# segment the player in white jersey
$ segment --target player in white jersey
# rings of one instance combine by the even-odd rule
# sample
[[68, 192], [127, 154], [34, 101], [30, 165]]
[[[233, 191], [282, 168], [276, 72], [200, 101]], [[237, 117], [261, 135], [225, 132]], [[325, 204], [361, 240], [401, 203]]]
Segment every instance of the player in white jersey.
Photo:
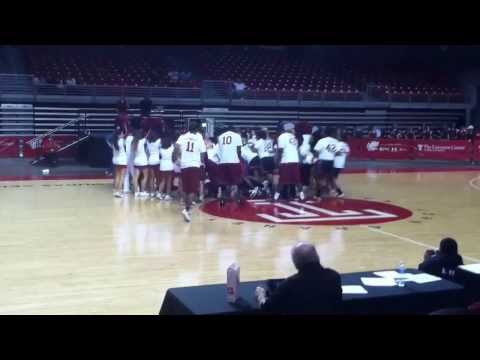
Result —
[[[297, 138], [299, 142], [300, 167], [302, 186], [302, 191], [306, 194], [311, 185], [311, 178], [313, 159], [313, 155], [311, 143], [312, 137], [312, 127], [307, 122], [303, 122], [298, 125], [298, 129]], [[296, 130], [297, 133], [297, 127]]]
[[221, 192], [220, 181], [219, 168], [218, 145], [215, 137], [206, 140], [206, 146], [207, 152], [205, 168], [207, 173], [208, 183], [207, 188], [209, 196], [214, 197], [221, 198]]
[[325, 193], [329, 193], [331, 190], [335, 189], [334, 178], [333, 162], [338, 151], [338, 145], [339, 143], [336, 137], [337, 130], [332, 127], [327, 127], [325, 134], [327, 136], [319, 140], [314, 147], [314, 152], [316, 160], [315, 167], [315, 177], [318, 185], [317, 190], [317, 196], [321, 196]]
[[127, 159], [127, 168], [126, 173], [124, 178], [123, 189], [123, 193], [128, 193], [131, 191], [130, 188], [130, 184], [133, 183], [134, 175], [135, 175], [134, 166], [133, 161], [134, 163], [134, 152], [131, 151], [132, 145], [131, 147], [134, 137], [131, 133], [126, 134], [125, 143]]
[[124, 134], [119, 131], [121, 130], [116, 130], [111, 141], [108, 141], [108, 145], [112, 148], [113, 153], [112, 162], [114, 166], [114, 197], [122, 197], [121, 189], [126, 171], [127, 161], [127, 156], [125, 144], [125, 138]]
[[222, 197], [220, 201], [221, 207], [227, 199], [237, 198], [238, 201], [238, 186], [242, 181], [242, 170], [240, 162], [241, 156], [242, 139], [240, 135], [234, 131], [234, 127], [230, 126], [227, 131], [218, 136], [218, 146], [219, 168], [220, 180], [222, 187]]
[[180, 159], [181, 173], [181, 178], [184, 197], [185, 207], [182, 211], [182, 214], [186, 222], [191, 222], [191, 207], [194, 197], [199, 193], [200, 179], [200, 166], [205, 163], [206, 147], [202, 136], [199, 132], [199, 125], [196, 121], [190, 120], [189, 131], [179, 137], [175, 145], [175, 153], [174, 157]]
[[173, 157], [174, 147], [170, 137], [163, 137], [161, 140], [160, 158], [159, 175], [160, 180], [159, 185], [159, 193], [157, 196], [158, 199], [167, 201], [171, 200], [171, 192], [174, 169]]
[[143, 130], [137, 130], [135, 133], [134, 139], [132, 143], [132, 150], [134, 153], [134, 158], [135, 174], [134, 178], [135, 198], [148, 196], [147, 188], [148, 178], [148, 164], [147, 147], [145, 134]]
[[[299, 192], [300, 199], [304, 201], [305, 197], [301, 187], [301, 182], [299, 161], [300, 161], [298, 149], [298, 142], [294, 134], [294, 123], [286, 123], [284, 126], [284, 132], [277, 138], [277, 162], [279, 165], [279, 187], [286, 192], [287, 199], [290, 198], [291, 193], [295, 193], [295, 197]], [[278, 200], [280, 196], [278, 189], [274, 196], [274, 200]]]
[[269, 186], [272, 186], [272, 190], [275, 190], [274, 181], [273, 175], [275, 170], [275, 163], [274, 159], [275, 155], [275, 151], [273, 141], [268, 135], [268, 129], [264, 128], [257, 132], [255, 141], [252, 150], [257, 152], [260, 160], [260, 170], [263, 180], [264, 191], [270, 192]]
[[342, 189], [338, 185], [337, 180], [340, 173], [345, 167], [346, 161], [348, 156], [350, 152], [350, 148], [343, 138], [338, 142], [338, 151], [334, 159], [334, 165], [333, 163], [334, 171], [333, 169], [334, 189], [336, 192], [338, 197], [343, 197], [343, 193]]
[[158, 189], [160, 181], [159, 167], [160, 161], [160, 152], [161, 140], [158, 133], [152, 129], [149, 134], [147, 141], [149, 173], [148, 177], [149, 181], [148, 187], [150, 191], [150, 195], [152, 198], [159, 195]]

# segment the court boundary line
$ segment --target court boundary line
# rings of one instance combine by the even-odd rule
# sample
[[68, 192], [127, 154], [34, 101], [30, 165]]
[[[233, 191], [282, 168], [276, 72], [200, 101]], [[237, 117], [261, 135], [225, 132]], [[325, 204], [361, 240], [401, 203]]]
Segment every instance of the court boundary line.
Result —
[[472, 178], [469, 182], [469, 186], [475, 189], [480, 191], [480, 186], [476, 185], [475, 183], [480, 180], [480, 176], [476, 176], [478, 177]]
[[[409, 238], [392, 233], [382, 230], [370, 227], [371, 226], [365, 225], [361, 225], [362, 228], [365, 228], [371, 231], [390, 236], [406, 242], [414, 244], [428, 249], [433, 249], [437, 247], [417, 241]], [[473, 258], [462, 254], [461, 256], [465, 259], [469, 260], [476, 263], [480, 263], [480, 259]]]

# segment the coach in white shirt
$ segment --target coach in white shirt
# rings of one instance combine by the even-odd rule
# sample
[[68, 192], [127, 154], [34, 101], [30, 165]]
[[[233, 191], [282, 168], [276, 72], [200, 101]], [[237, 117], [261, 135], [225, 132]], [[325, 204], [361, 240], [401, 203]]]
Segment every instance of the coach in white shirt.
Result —
[[189, 130], [186, 134], [181, 135], [178, 139], [175, 145], [175, 160], [180, 158], [181, 176], [182, 185], [185, 205], [185, 209], [181, 212], [186, 222], [191, 222], [191, 207], [194, 197], [198, 194], [200, 187], [200, 168], [205, 160], [206, 146], [203, 138], [199, 131], [199, 124], [195, 121], [190, 121]]
[[[339, 144], [338, 140], [335, 138], [337, 131], [334, 127], [327, 127], [325, 134], [327, 136], [319, 140], [314, 147], [314, 153], [317, 160], [315, 166], [315, 176], [319, 185], [328, 187], [328, 191], [335, 189], [333, 163], [338, 150]], [[319, 189], [320, 195], [324, 192]]]
[[[297, 186], [301, 184], [299, 160], [298, 142], [294, 134], [294, 123], [288, 123], [284, 125], [284, 132], [277, 138], [277, 161], [279, 164], [279, 186], [285, 190], [286, 185], [290, 191], [291, 186]], [[277, 190], [274, 196], [275, 201], [279, 199], [280, 194]], [[300, 188], [299, 190], [300, 195], [300, 199], [304, 201], [304, 195]], [[288, 194], [290, 194], [289, 190]]]

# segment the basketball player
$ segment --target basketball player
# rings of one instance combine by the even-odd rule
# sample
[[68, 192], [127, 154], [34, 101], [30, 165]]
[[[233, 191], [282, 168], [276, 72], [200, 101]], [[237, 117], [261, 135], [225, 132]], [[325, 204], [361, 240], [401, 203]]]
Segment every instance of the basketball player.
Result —
[[[296, 196], [297, 191], [301, 200], [305, 200], [305, 196], [301, 188], [301, 184], [298, 147], [298, 142], [294, 134], [294, 123], [287, 123], [283, 125], [284, 131], [277, 139], [277, 162], [279, 165], [279, 185], [283, 190], [287, 191], [287, 198], [289, 198], [292, 191]], [[274, 201], [278, 200], [280, 196], [280, 192], [276, 191], [274, 197]]]
[[244, 177], [244, 180], [248, 185], [250, 189], [250, 197], [255, 198], [261, 192], [260, 189], [262, 179], [260, 175], [260, 160], [256, 152], [252, 151], [253, 143], [252, 139], [243, 145], [241, 150], [242, 158], [245, 163], [247, 168], [247, 172]]
[[146, 146], [146, 139], [143, 130], [138, 130], [135, 134], [134, 139], [132, 143], [132, 148], [134, 152], [134, 158], [135, 174], [134, 178], [135, 196], [136, 198], [149, 196], [146, 190], [148, 179], [148, 160]]
[[160, 163], [160, 152], [161, 140], [158, 133], [154, 130], [151, 130], [147, 139], [148, 159], [148, 167], [149, 165], [148, 173], [150, 196], [152, 198], [159, 195], [159, 189], [158, 189], [160, 181], [159, 167]]
[[156, 197], [161, 200], [170, 201], [171, 199], [171, 191], [173, 176], [174, 165], [173, 160], [173, 155], [174, 147], [172, 141], [170, 137], [163, 137], [161, 140], [160, 156], [159, 179], [159, 192]]
[[299, 152], [301, 165], [300, 166], [302, 186], [302, 191], [306, 194], [311, 185], [311, 170], [313, 162], [313, 155], [311, 147], [312, 132], [312, 127], [307, 123], [300, 123], [299, 126], [299, 130], [297, 134], [297, 139], [299, 142]]
[[220, 181], [222, 185], [222, 196], [220, 202], [221, 206], [224, 205], [226, 200], [235, 198], [239, 200], [238, 186], [242, 181], [242, 168], [240, 163], [242, 142], [241, 136], [235, 132], [233, 126], [229, 126], [227, 131], [218, 136], [218, 149], [219, 165]]
[[200, 167], [205, 160], [206, 147], [203, 139], [199, 131], [199, 124], [195, 121], [190, 121], [189, 130], [186, 134], [181, 135], [178, 139], [175, 145], [175, 159], [180, 158], [181, 174], [181, 181], [182, 183], [185, 207], [182, 211], [182, 214], [186, 222], [191, 222], [191, 215], [190, 213], [193, 200], [199, 191], [200, 181]]
[[318, 184], [317, 193], [316, 195], [321, 197], [324, 193], [328, 193], [332, 190], [336, 188], [334, 181], [333, 162], [338, 151], [339, 143], [335, 137], [336, 135], [336, 129], [332, 127], [328, 127], [325, 132], [326, 137], [319, 140], [314, 147], [314, 153], [317, 160], [315, 164], [315, 176]]
[[108, 144], [113, 150], [113, 156], [112, 161], [114, 168], [114, 196], [121, 198], [122, 196], [121, 189], [126, 171], [127, 161], [127, 157], [125, 145], [125, 138], [123, 132], [119, 132], [122, 130], [116, 130], [111, 140]]
[[340, 173], [345, 167], [347, 156], [349, 155], [350, 151], [349, 145], [345, 142], [343, 137], [343, 135], [338, 143], [338, 151], [334, 159], [333, 168], [334, 166], [333, 173], [333, 180], [334, 188], [337, 194], [337, 197], [343, 197], [344, 193], [338, 185], [337, 180]]
[[206, 141], [207, 155], [206, 166], [205, 166], [209, 182], [208, 183], [208, 192], [211, 197], [215, 197], [220, 198], [221, 196], [219, 169], [218, 164], [219, 164], [218, 149], [218, 144], [214, 142], [216, 142], [215, 138]]
[[256, 140], [252, 149], [253, 151], [257, 152], [260, 160], [260, 169], [262, 177], [264, 178], [263, 181], [264, 190], [267, 194], [270, 193], [269, 185], [272, 185], [272, 190], [276, 190], [274, 185], [273, 176], [275, 168], [275, 164], [274, 157], [275, 153], [274, 148], [273, 141], [268, 135], [267, 129], [264, 128], [256, 133]]

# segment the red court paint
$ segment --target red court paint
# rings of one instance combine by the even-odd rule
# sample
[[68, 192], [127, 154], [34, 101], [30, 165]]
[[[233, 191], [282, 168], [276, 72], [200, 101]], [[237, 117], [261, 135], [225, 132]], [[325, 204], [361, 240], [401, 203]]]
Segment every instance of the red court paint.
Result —
[[405, 219], [413, 215], [410, 210], [391, 204], [365, 200], [341, 198], [327, 198], [320, 201], [284, 201], [276, 202], [269, 200], [250, 200], [242, 205], [235, 203], [227, 203], [224, 207], [220, 207], [219, 202], [215, 200], [202, 205], [201, 210], [211, 215], [229, 219], [276, 224], [305, 225], [358, 225], [383, 223]]

